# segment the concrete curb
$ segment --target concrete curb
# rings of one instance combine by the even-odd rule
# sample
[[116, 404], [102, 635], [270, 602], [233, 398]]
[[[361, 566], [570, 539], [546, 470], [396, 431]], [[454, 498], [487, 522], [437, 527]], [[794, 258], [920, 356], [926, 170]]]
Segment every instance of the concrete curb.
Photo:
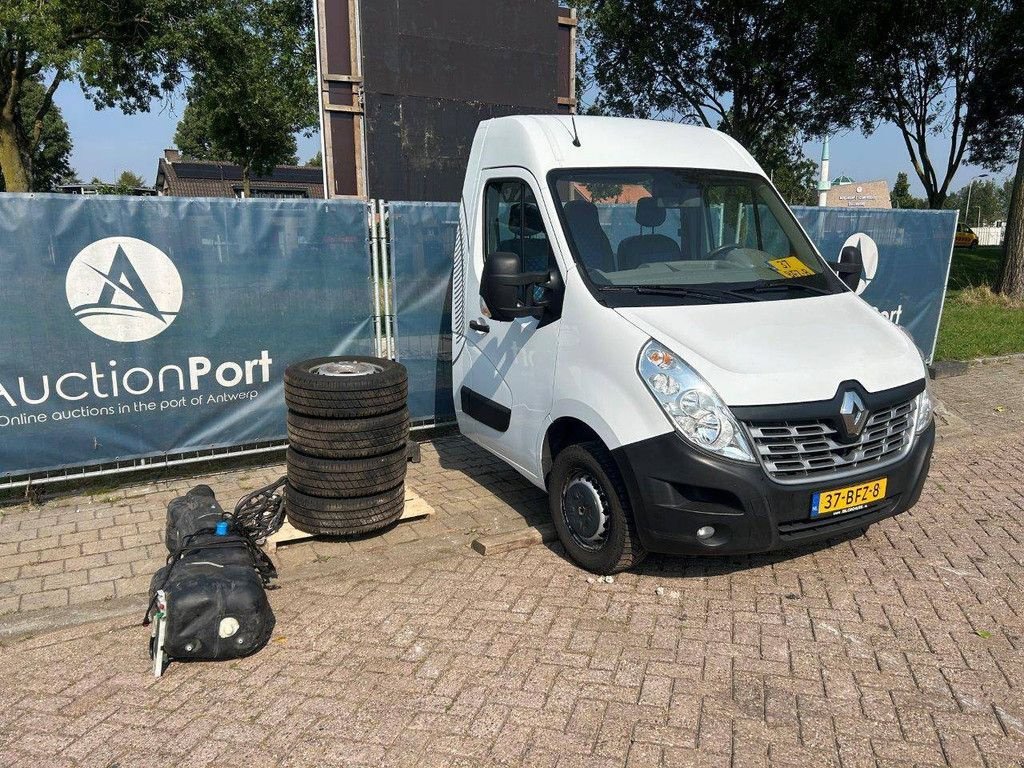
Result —
[[553, 541], [558, 537], [552, 524], [543, 524], [538, 526], [526, 528], [510, 532], [479, 537], [472, 542], [473, 550], [484, 556], [489, 556]]

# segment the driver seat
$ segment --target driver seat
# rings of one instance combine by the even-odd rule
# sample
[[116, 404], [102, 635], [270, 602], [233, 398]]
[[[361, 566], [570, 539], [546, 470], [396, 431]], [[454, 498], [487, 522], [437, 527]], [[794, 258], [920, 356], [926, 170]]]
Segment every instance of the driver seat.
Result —
[[[653, 233], [627, 237], [619, 245], [617, 256], [619, 268], [624, 270], [635, 269], [644, 264], [681, 260], [681, 250], [679, 244], [669, 236]], [[648, 228], [654, 229], [664, 224], [666, 217], [666, 209], [657, 205], [657, 201], [652, 196], [637, 200], [635, 218], [641, 229]]]

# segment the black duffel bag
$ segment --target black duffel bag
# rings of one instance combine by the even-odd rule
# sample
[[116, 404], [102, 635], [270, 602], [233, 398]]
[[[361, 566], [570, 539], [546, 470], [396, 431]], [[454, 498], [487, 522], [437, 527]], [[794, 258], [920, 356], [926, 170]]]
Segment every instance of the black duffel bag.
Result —
[[172, 554], [180, 549], [188, 538], [204, 530], [215, 530], [217, 522], [228, 522], [228, 517], [216, 500], [214, 492], [209, 486], [200, 485], [191, 489], [183, 496], [174, 499], [168, 504], [165, 541], [168, 552]]
[[266, 595], [265, 586], [276, 574], [271, 562], [243, 531], [237, 530], [220, 509], [208, 488], [201, 486], [169, 504], [168, 540], [176, 543], [166, 565], [156, 572], [150, 584], [150, 604], [145, 621], [152, 621], [151, 648], [155, 674], [159, 676], [169, 660], [226, 660], [247, 656], [261, 649], [270, 639], [276, 621]]

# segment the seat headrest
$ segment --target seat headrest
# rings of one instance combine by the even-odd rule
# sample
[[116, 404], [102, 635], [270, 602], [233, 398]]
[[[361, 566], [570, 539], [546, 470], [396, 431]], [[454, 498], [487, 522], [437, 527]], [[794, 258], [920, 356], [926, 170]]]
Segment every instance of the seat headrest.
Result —
[[654, 228], [661, 226], [666, 221], [666, 209], [658, 205], [654, 197], [646, 197], [638, 200], [636, 206], [635, 219], [640, 226]]
[[566, 217], [572, 225], [587, 225], [600, 227], [599, 214], [597, 206], [588, 200], [580, 199], [567, 202], [563, 207]]
[[521, 232], [526, 237], [545, 231], [543, 220], [537, 205], [532, 203], [515, 203], [509, 208], [508, 226], [511, 231], [517, 234]]

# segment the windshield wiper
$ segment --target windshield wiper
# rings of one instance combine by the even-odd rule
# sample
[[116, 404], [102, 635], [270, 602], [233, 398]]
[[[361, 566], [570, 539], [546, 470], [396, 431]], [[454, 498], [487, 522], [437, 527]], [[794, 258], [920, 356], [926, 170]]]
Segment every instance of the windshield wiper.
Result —
[[749, 297], [726, 290], [713, 289], [706, 291], [685, 286], [663, 285], [609, 285], [597, 287], [599, 291], [606, 291], [629, 292], [646, 295], [659, 295], [702, 299], [716, 303], [725, 303], [727, 295], [747, 301]]
[[734, 288], [734, 291], [741, 293], [765, 293], [780, 289], [789, 290], [800, 290], [817, 295], [833, 295], [833, 290], [822, 288], [804, 283], [794, 282], [788, 279], [780, 281], [764, 281], [751, 286]]

